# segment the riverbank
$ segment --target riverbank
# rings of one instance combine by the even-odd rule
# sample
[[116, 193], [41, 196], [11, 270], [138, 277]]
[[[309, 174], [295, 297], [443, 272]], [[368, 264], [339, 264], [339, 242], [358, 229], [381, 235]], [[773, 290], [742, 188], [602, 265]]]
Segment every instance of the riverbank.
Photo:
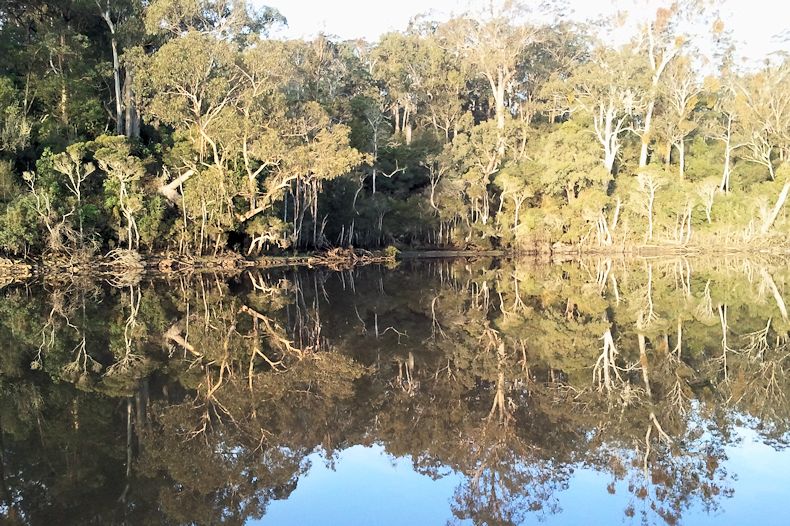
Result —
[[328, 251], [286, 255], [268, 255], [251, 258], [232, 252], [209, 256], [199, 256], [168, 254], [141, 254], [134, 251], [116, 250], [104, 255], [86, 254], [63, 255], [19, 260], [0, 258], [0, 282], [22, 281], [35, 277], [60, 280], [80, 277], [131, 280], [143, 275], [198, 272], [235, 273], [250, 269], [262, 269], [299, 266], [310, 267], [322, 267], [334, 270], [342, 270], [364, 265], [375, 264], [396, 265], [399, 260], [466, 258], [527, 258], [547, 262], [561, 262], [587, 257], [622, 258], [679, 257], [757, 255], [775, 257], [790, 257], [790, 251], [786, 247], [745, 245], [700, 246], [646, 245], [590, 248], [556, 244], [539, 249], [519, 250], [478, 250], [456, 249], [397, 250], [393, 247], [374, 251], [345, 248], [335, 248]]
[[0, 282], [22, 281], [36, 277], [59, 280], [83, 277], [133, 281], [136, 277], [156, 273], [160, 274], [201, 272], [234, 273], [249, 269], [259, 269], [300, 266], [311, 267], [323, 267], [335, 270], [340, 270], [362, 265], [377, 264], [396, 264], [399, 251], [392, 249], [373, 251], [336, 248], [327, 251], [292, 255], [276, 255], [248, 258], [236, 253], [226, 253], [209, 256], [198, 256], [167, 254], [144, 255], [134, 251], [116, 250], [104, 255], [86, 254], [61, 255], [25, 260], [0, 259]]

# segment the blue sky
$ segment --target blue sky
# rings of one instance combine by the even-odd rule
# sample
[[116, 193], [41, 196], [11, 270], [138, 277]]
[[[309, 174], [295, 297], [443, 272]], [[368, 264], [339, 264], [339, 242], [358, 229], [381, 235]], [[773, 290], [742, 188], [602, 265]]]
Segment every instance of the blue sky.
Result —
[[[289, 20], [289, 27], [278, 32], [277, 36], [293, 38], [312, 36], [320, 32], [349, 39], [363, 37], [371, 40], [388, 31], [405, 29], [409, 21], [414, 15], [431, 11], [440, 18], [468, 10], [477, 10], [489, 4], [489, 0], [400, 0], [394, 1], [364, 0], [253, 0], [279, 9]], [[744, 54], [752, 59], [758, 59], [779, 48], [790, 51], [790, 43], [779, 43], [772, 36], [790, 30], [790, 3], [782, 0], [725, 0], [721, 15], [726, 26], [734, 31], [736, 38], [742, 42], [739, 48]], [[617, 10], [626, 10], [632, 13], [651, 13], [658, 6], [667, 4], [669, 0], [569, 0], [576, 19], [583, 19], [613, 12]]]

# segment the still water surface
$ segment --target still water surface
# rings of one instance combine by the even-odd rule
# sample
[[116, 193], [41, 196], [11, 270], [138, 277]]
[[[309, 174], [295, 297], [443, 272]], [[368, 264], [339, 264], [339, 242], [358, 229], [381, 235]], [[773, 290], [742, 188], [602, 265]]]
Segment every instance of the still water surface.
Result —
[[594, 259], [548, 265], [502, 260], [406, 261], [396, 268], [372, 266], [351, 270], [277, 269], [232, 276], [161, 276], [139, 283], [109, 282], [7, 284], [0, 292], [0, 522], [11, 524], [248, 524], [252, 525], [359, 524], [786, 524], [790, 481], [790, 344], [789, 331], [790, 272], [783, 261], [760, 258], [707, 259], [662, 258], [626, 261]]

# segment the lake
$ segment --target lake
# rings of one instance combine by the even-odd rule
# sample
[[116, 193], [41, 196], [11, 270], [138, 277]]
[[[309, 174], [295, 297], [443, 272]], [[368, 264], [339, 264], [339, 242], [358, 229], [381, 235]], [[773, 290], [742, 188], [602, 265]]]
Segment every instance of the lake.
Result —
[[236, 275], [163, 273], [143, 280], [40, 279], [25, 283], [6, 283], [0, 292], [0, 524], [396, 525], [639, 524], [787, 524], [786, 499], [790, 494], [790, 321], [785, 301], [790, 301], [790, 272], [784, 260], [756, 254], [745, 257], [590, 258], [553, 263], [491, 258], [406, 260], [391, 268], [373, 265], [344, 270], [289, 268], [252, 270]]

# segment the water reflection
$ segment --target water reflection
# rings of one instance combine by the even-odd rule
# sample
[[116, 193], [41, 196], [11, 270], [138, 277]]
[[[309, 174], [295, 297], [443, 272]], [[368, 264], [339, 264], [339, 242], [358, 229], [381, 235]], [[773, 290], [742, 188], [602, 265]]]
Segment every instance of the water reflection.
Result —
[[11, 524], [241, 524], [263, 517], [272, 501], [287, 499], [304, 479], [316, 450], [332, 463], [349, 447], [377, 445], [395, 458], [408, 460], [414, 472], [438, 480], [453, 473], [453, 495], [432, 504], [455, 523], [506, 525], [562, 516], [562, 495], [572, 491], [577, 471], [593, 473], [609, 493], [624, 494], [618, 515], [627, 522], [677, 524], [709, 512], [726, 513], [737, 473], [728, 470], [728, 448], [738, 447], [735, 429], [750, 428], [762, 442], [780, 450], [788, 443], [790, 324], [784, 299], [789, 275], [784, 263], [758, 259], [709, 260], [680, 258], [630, 261], [587, 260], [551, 265], [497, 260], [406, 262], [396, 269], [369, 267], [333, 272], [309, 269], [257, 271], [230, 278], [210, 275], [167, 277], [140, 283], [33, 284], [6, 287], [0, 300], [0, 339], [5, 349], [0, 365], [0, 479], [3, 517]]

